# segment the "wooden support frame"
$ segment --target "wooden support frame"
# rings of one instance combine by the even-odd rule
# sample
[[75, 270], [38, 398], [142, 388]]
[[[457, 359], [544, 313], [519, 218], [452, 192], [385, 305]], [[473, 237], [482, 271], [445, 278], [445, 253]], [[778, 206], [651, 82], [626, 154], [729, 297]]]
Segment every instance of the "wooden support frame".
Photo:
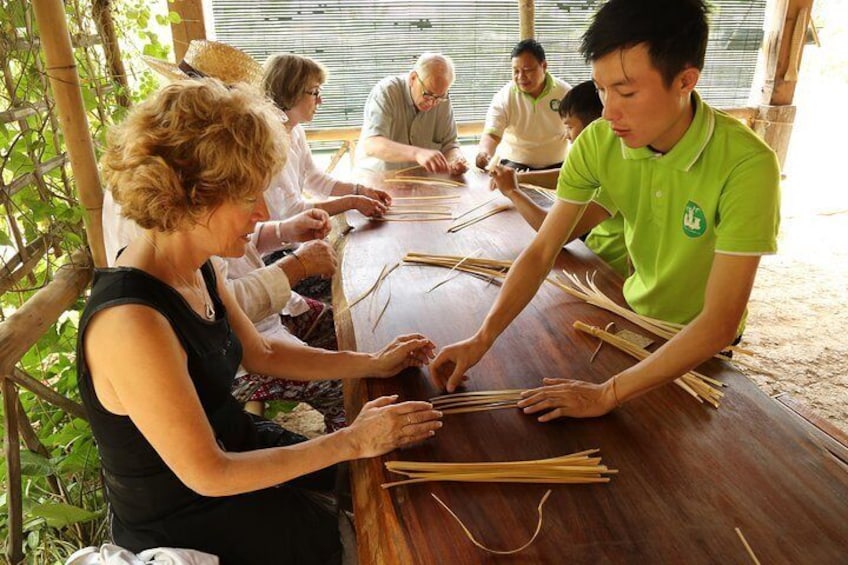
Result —
[[806, 31], [809, 25], [813, 6], [813, 0], [772, 0], [767, 9], [767, 27], [763, 43], [764, 59], [764, 81], [760, 91], [760, 101], [753, 128], [777, 153], [781, 166], [785, 164], [796, 109], [793, 103], [804, 46]]
[[180, 16], [180, 23], [171, 23], [172, 38], [176, 62], [182, 60], [191, 41], [197, 39], [207, 39], [206, 27], [203, 0], [174, 0], [168, 3], [169, 9]]
[[535, 0], [519, 0], [519, 18], [520, 40], [535, 38]]

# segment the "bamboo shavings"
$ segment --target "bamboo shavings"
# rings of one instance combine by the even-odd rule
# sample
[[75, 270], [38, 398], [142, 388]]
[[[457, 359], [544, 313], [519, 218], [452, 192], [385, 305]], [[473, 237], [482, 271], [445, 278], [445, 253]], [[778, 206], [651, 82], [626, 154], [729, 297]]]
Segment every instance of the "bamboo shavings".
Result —
[[736, 527], [735, 530], [738, 536], [742, 542], [751, 559], [755, 565], [760, 565], [760, 562], [756, 556], [753, 551], [739, 527]]
[[535, 540], [541, 530], [543, 518], [543, 506], [553, 491], [549, 489], [542, 498], [537, 508], [538, 516], [538, 522], [535, 531], [529, 541], [518, 548], [511, 550], [497, 550], [491, 549], [478, 542], [459, 518], [438, 496], [433, 493], [430, 494], [458, 523], [470, 541], [479, 548], [489, 553], [500, 555], [509, 555], [517, 553], [529, 547]]
[[[654, 334], [667, 340], [672, 338], [685, 326], [659, 320], [641, 315], [627, 308], [621, 306], [608, 297], [599, 289], [595, 283], [596, 272], [585, 274], [585, 283], [575, 275], [563, 270], [564, 279], [557, 277], [549, 277], [547, 280], [565, 292], [590, 304], [618, 315]], [[727, 346], [723, 351], [752, 355], [751, 351], [733, 346]], [[726, 361], [731, 361], [740, 365], [747, 366], [735, 359], [731, 360], [724, 356], [716, 354], [715, 357]]]
[[[718, 409], [719, 401], [724, 394], [718, 387], [726, 386], [721, 382], [694, 371], [690, 371], [678, 378], [674, 382], [701, 403], [705, 401]], [[589, 325], [580, 321], [575, 321], [573, 327], [578, 330], [592, 335], [640, 360], [647, 358], [651, 353], [625, 340], [598, 327]]]
[[482, 252], [482, 250], [478, 248], [478, 249], [463, 258], [452, 267], [445, 278], [441, 281], [426, 291], [426, 293], [429, 293], [448, 282], [460, 274], [458, 273], [452, 276], [451, 275], [455, 270], [465, 262], [471, 258]]
[[401, 265], [401, 263], [396, 263], [390, 269], [387, 264], [383, 266], [377, 278], [371, 286], [359, 296], [351, 302], [344, 308], [335, 314], [337, 316], [353, 308], [357, 304], [377, 289], [385, 278]]
[[591, 449], [568, 455], [546, 459], [522, 461], [458, 463], [443, 463], [404, 461], [387, 461], [385, 465], [388, 471], [407, 476], [408, 479], [382, 484], [381, 487], [385, 489], [403, 485], [436, 481], [467, 482], [534, 483], [574, 484], [605, 483], [611, 481], [607, 475], [619, 472], [601, 464], [601, 457], [590, 457], [600, 451], [599, 449]]
[[441, 395], [428, 400], [436, 410], [440, 411], [444, 414], [455, 414], [511, 408], [517, 407], [517, 402], [521, 400], [524, 389], [508, 389], [506, 390], [480, 391]]
[[396, 176], [382, 180], [385, 183], [395, 183], [416, 184], [435, 185], [449, 187], [461, 187], [465, 186], [464, 183], [449, 179], [429, 177], [411, 176]]
[[454, 233], [481, 221], [489, 217], [512, 208], [512, 204], [503, 204], [470, 219], [462, 223], [454, 225], [448, 228], [447, 233]]

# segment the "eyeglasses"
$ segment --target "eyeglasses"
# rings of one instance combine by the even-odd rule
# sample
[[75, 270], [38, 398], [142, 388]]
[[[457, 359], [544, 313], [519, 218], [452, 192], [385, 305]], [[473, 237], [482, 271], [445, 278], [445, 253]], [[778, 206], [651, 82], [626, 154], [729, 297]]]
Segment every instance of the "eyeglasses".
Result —
[[448, 99], [449, 95], [449, 90], [442, 95], [436, 95], [428, 91], [423, 81], [420, 77], [416, 75], [416, 77], [421, 86], [422, 90], [422, 96], [426, 101], [431, 102], [438, 104], [444, 102]]
[[306, 90], [305, 93], [306, 94], [310, 95], [318, 99], [321, 95], [321, 89], [320, 87], [312, 90]]

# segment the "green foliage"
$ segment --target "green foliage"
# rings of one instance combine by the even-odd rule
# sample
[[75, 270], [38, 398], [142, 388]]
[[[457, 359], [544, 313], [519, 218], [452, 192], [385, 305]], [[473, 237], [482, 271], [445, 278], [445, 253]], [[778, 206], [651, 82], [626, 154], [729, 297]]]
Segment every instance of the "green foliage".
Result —
[[[42, 110], [57, 111], [43, 71], [45, 63], [37, 42], [31, 3], [26, 0], [4, 0], [0, 16], [0, 73], [6, 71], [7, 79], [0, 87], [0, 111], [29, 107], [37, 110], [17, 120], [0, 123], [0, 158], [3, 184], [19, 187], [0, 210], [0, 269], [23, 247], [49, 235], [50, 248], [30, 274], [19, 281], [15, 287], [0, 296], [0, 321], [9, 316], [52, 279], [58, 269], [69, 262], [74, 251], [87, 246], [83, 222], [83, 210], [78, 201], [71, 169], [66, 165], [37, 173], [44, 164], [68, 152], [57, 118]], [[46, 454], [33, 453], [21, 445], [25, 537], [23, 547], [27, 563], [62, 563], [77, 548], [106, 542], [105, 503], [100, 484], [100, 463], [89, 425], [22, 389], [19, 399]], [[167, 59], [170, 51], [169, 38], [160, 28], [180, 20], [178, 15], [167, 12], [167, 3], [142, 0], [119, 0], [109, 3], [130, 83], [129, 93], [109, 77], [102, 46], [83, 39], [99, 36], [92, 17], [92, 0], [64, 0], [70, 35], [83, 41], [74, 50], [84, 104], [97, 155], [101, 153], [108, 127], [123, 118], [127, 110], [119, 102], [122, 95], [136, 103], [159, 87], [153, 74], [139, 61], [142, 54]], [[82, 296], [25, 354], [16, 367], [78, 403], [75, 349], [79, 317], [85, 301]], [[0, 491], [0, 540], [8, 540], [7, 493]], [[0, 451], [0, 480], [6, 481], [6, 463]], [[0, 433], [3, 427], [3, 406], [0, 402]], [[0, 546], [0, 562], [4, 562], [4, 548]]]

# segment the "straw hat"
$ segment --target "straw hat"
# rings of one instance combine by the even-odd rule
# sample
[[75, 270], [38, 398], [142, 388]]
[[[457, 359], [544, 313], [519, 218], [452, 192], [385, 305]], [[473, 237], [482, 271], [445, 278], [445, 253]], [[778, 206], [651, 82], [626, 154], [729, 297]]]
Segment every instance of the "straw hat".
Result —
[[262, 73], [261, 65], [250, 56], [242, 51], [225, 43], [203, 40], [192, 40], [181, 62], [177, 64], [147, 56], [143, 57], [144, 61], [155, 71], [170, 80], [181, 80], [189, 78], [206, 77], [216, 78], [227, 84], [246, 83], [257, 86], [261, 83]]

